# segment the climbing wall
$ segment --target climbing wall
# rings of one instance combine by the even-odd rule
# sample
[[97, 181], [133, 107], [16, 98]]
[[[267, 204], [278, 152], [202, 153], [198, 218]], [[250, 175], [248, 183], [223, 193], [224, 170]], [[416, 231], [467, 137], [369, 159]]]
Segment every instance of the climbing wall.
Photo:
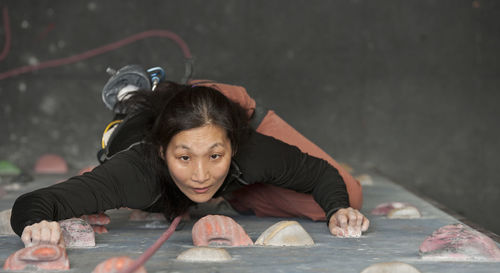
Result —
[[[384, 266], [404, 268], [408, 266], [423, 273], [428, 272], [444, 273], [497, 272], [500, 261], [496, 255], [499, 245], [488, 238], [474, 237], [476, 232], [455, 218], [383, 177], [372, 174], [363, 178], [365, 199], [363, 212], [371, 221], [370, 229], [359, 238], [337, 238], [330, 235], [324, 222], [314, 222], [302, 219], [260, 218], [226, 213], [235, 223], [224, 217], [194, 217], [181, 223], [173, 235], [144, 266], [148, 272], [354, 272], [378, 272], [366, 269], [375, 264], [390, 262]], [[106, 226], [108, 233], [95, 234], [95, 245], [82, 248], [67, 248], [66, 252], [72, 272], [91, 272], [99, 264], [112, 257], [126, 256], [135, 259], [156, 241], [169, 225], [165, 220], [154, 215], [142, 215], [127, 209], [106, 211], [111, 221]], [[7, 188], [6, 192], [0, 200], [0, 210], [9, 209], [14, 199], [22, 193], [40, 187], [49, 185], [64, 178], [62, 174], [35, 174], [34, 181]], [[0, 235], [0, 263], [4, 263], [10, 255], [25, 247], [16, 235]], [[303, 236], [304, 230], [310, 237], [301, 244], [290, 246], [279, 246], [280, 235], [289, 232]], [[214, 244], [195, 248], [194, 238], [204, 232], [207, 238], [218, 239]], [[227, 245], [232, 240], [228, 234], [237, 234], [238, 238], [247, 235], [255, 244]], [[455, 240], [464, 244], [454, 244], [455, 250], [452, 254], [439, 246], [444, 242]], [[232, 226], [235, 231], [222, 233], [218, 227]], [[203, 213], [217, 214], [217, 207], [211, 207]], [[115, 260], [109, 260], [107, 264], [121, 264]], [[438, 229], [449, 225], [454, 225], [443, 231]], [[198, 261], [208, 256], [208, 261]], [[199, 207], [195, 214], [203, 212]], [[426, 254], [438, 254], [438, 258]], [[452, 231], [447, 236], [445, 231]], [[222, 212], [228, 212], [226, 207]], [[434, 238], [429, 238], [434, 232]]]

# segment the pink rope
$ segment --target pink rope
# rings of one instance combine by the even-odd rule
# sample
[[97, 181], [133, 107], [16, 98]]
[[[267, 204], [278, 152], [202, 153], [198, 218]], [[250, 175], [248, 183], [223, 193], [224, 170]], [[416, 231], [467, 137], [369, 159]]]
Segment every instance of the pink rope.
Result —
[[182, 216], [177, 216], [172, 222], [168, 229], [161, 235], [153, 245], [149, 248], [136, 260], [135, 260], [131, 266], [119, 272], [122, 273], [131, 273], [135, 271], [140, 267], [145, 264], [145, 263], [159, 248], [174, 232], [177, 226], [181, 220]]
[[113, 43], [102, 46], [79, 54], [64, 58], [46, 61], [36, 65], [25, 66], [17, 68], [1, 73], [0, 74], [0, 80], [15, 76], [21, 74], [29, 72], [73, 63], [99, 55], [119, 48], [136, 41], [151, 37], [164, 37], [169, 38], [179, 45], [185, 58], [190, 59], [191, 55], [190, 51], [187, 45], [180, 36], [168, 30], [163, 30], [150, 30], [139, 33]]
[[4, 7], [3, 10], [3, 16], [5, 36], [5, 40], [3, 49], [1, 53], [0, 54], [0, 61], [2, 61], [7, 55], [10, 49], [11, 39], [10, 25], [9, 20], [8, 11], [7, 7]]

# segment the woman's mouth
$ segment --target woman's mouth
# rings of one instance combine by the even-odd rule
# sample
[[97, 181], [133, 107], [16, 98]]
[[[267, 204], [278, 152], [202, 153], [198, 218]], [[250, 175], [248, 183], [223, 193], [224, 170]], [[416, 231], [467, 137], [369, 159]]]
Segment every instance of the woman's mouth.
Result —
[[209, 189], [209, 187], [206, 187], [202, 188], [193, 188], [193, 191], [199, 194], [201, 194], [207, 192]]

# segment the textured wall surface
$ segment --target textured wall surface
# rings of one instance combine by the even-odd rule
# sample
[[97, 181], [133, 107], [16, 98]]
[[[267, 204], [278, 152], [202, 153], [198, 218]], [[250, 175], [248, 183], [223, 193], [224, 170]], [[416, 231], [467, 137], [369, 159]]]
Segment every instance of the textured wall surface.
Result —
[[49, 152], [64, 155], [74, 169], [94, 164], [101, 133], [111, 114], [101, 101], [101, 90], [107, 79], [106, 68], [135, 63], [148, 67], [159, 65], [166, 67], [169, 79], [180, 80], [184, 72], [184, 60], [181, 49], [170, 39], [157, 37], [147, 38], [90, 58], [33, 71], [14, 75], [13, 69], [74, 56], [150, 29], [166, 29], [182, 37], [195, 57], [195, 77], [243, 85], [257, 101], [273, 109], [292, 125], [339, 160], [361, 169], [376, 170], [408, 188], [441, 203], [496, 233], [500, 233], [500, 222], [497, 209], [500, 205], [500, 175], [497, 154], [500, 149], [500, 91], [500, 3], [492, 0], [456, 1], [418, 0], [284, 1], [25, 1], [3, 0], [0, 45], [6, 45], [5, 10], [10, 18], [10, 50], [0, 55], [0, 92], [0, 160], [9, 160], [29, 170], [39, 155]]

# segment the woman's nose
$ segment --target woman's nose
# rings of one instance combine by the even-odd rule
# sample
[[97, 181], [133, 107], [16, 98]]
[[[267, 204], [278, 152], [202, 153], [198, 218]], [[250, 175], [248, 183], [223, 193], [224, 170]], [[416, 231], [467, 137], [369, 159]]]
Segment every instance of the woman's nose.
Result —
[[200, 160], [195, 165], [195, 167], [192, 174], [192, 179], [193, 181], [198, 183], [202, 183], [208, 180], [209, 178], [209, 173], [208, 169], [207, 164]]

